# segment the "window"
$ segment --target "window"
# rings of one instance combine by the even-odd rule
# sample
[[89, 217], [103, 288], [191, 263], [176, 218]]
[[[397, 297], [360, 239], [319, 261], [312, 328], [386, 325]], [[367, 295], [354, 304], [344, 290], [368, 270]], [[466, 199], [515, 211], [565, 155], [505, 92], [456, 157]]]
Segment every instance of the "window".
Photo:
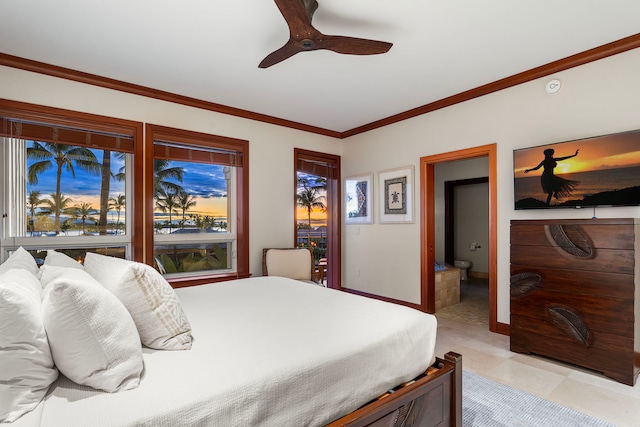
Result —
[[148, 206], [147, 210], [153, 230], [152, 239], [152, 262], [173, 284], [178, 285], [183, 281], [212, 276], [248, 276], [247, 217], [247, 155], [248, 143], [245, 141], [152, 125], [147, 125], [147, 151], [153, 152], [152, 167], [148, 167], [147, 182], [152, 184], [147, 194]]
[[341, 250], [340, 197], [340, 156], [295, 148], [294, 153], [295, 175], [295, 222], [295, 230], [296, 246], [303, 247], [309, 247], [313, 251], [319, 278], [329, 287], [340, 289]]
[[2, 259], [19, 246], [31, 251], [37, 261], [42, 261], [48, 249], [60, 249], [77, 259], [82, 258], [87, 250], [122, 257], [131, 257], [133, 253], [131, 219], [133, 196], [130, 177], [133, 170], [134, 137], [136, 128], [125, 123], [105, 125], [99, 122], [65, 118], [59, 115], [44, 115], [17, 109], [0, 109], [1, 126], [0, 131], [0, 163], [4, 172], [1, 177], [2, 222], [0, 227]]
[[141, 261], [154, 266], [176, 287], [248, 276], [248, 142], [241, 140], [97, 116], [3, 100], [0, 104], [0, 208], [0, 261], [6, 259], [12, 251], [21, 246], [30, 251], [38, 261], [43, 261], [47, 249], [59, 250], [81, 261], [87, 251]]
[[297, 171], [297, 210], [296, 214], [297, 222], [297, 247], [304, 247], [312, 249], [316, 263], [321, 259], [326, 257], [327, 221], [327, 181], [326, 177], [303, 172]]

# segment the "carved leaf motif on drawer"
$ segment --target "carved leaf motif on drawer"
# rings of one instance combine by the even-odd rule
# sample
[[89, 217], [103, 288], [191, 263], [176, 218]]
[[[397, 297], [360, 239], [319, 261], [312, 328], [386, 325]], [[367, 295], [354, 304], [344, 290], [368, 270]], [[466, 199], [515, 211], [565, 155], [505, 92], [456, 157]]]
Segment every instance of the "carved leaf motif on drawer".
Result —
[[561, 306], [553, 306], [548, 308], [548, 312], [551, 318], [552, 323], [562, 332], [570, 338], [583, 346], [588, 347], [589, 345], [591, 335], [589, 330], [579, 314], [570, 308]]
[[423, 418], [427, 406], [425, 401], [427, 396], [422, 396], [399, 408], [394, 419], [393, 427], [405, 427], [418, 426], [417, 422], [421, 417]]
[[550, 224], [546, 226], [550, 235], [552, 240], [563, 250], [569, 254], [581, 258], [588, 258], [592, 256], [593, 252], [592, 246], [583, 230], [579, 226], [571, 225]]
[[510, 289], [511, 297], [517, 298], [528, 294], [534, 291], [539, 288], [542, 281], [542, 277], [539, 274], [531, 272], [522, 272], [510, 276]]

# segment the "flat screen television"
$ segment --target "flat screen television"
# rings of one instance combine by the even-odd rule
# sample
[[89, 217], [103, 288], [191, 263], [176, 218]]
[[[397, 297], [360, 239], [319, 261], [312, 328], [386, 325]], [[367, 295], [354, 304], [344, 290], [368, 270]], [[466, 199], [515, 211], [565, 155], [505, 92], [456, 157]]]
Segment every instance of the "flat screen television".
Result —
[[578, 208], [613, 206], [633, 206], [640, 205], [640, 130], [625, 132], [514, 150], [514, 193], [515, 209]]

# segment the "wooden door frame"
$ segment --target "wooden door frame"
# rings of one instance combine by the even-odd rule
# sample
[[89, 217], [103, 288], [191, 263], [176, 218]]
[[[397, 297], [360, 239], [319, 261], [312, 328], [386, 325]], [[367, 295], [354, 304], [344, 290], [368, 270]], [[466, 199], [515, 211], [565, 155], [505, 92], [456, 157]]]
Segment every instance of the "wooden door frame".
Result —
[[421, 258], [421, 302], [422, 310], [429, 313], [435, 313], [435, 213], [434, 170], [436, 164], [482, 157], [488, 157], [489, 207], [489, 246], [488, 250], [489, 282], [489, 328], [491, 332], [508, 333], [508, 325], [498, 325], [497, 318], [497, 154], [496, 143], [487, 145], [429, 156], [421, 157], [420, 162], [420, 236]]

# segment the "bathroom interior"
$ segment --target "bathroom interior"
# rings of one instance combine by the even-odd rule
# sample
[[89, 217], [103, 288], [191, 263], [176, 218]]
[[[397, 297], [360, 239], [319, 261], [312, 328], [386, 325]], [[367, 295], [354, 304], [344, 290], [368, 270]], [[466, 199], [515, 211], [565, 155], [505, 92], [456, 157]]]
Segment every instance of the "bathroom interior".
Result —
[[436, 315], [451, 318], [469, 323], [489, 326], [488, 246], [489, 236], [488, 158], [478, 158], [439, 164], [435, 167], [436, 215]]

